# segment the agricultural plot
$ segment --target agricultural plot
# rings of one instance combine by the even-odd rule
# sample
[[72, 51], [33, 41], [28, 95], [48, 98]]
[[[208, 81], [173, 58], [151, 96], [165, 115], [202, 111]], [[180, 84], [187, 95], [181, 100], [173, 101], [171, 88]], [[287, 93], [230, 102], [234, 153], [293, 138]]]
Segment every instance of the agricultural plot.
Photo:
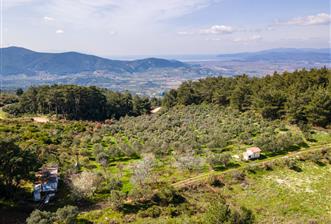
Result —
[[[302, 131], [296, 126], [280, 120], [271, 121], [264, 119], [257, 113], [250, 111], [243, 113], [233, 109], [210, 105], [193, 105], [184, 107], [179, 106], [168, 110], [163, 109], [157, 114], [134, 117], [125, 117], [109, 125], [95, 122], [55, 120], [47, 123], [32, 122], [30, 118], [12, 118], [0, 121], [0, 135], [2, 139], [15, 138], [19, 146], [34, 153], [42, 164], [59, 164], [62, 180], [57, 200], [51, 210], [69, 204], [81, 203], [79, 219], [81, 223], [89, 221], [100, 223], [133, 221], [137, 223], [163, 223], [167, 221], [171, 223], [194, 222], [199, 223], [203, 222], [203, 214], [207, 211], [209, 197], [215, 197], [215, 193], [225, 195], [228, 203], [245, 206], [253, 211], [257, 220], [264, 222], [269, 215], [274, 215], [277, 222], [285, 221], [280, 219], [281, 213], [275, 211], [282, 198], [281, 196], [272, 208], [264, 213], [259, 212], [261, 208], [252, 206], [254, 201], [260, 200], [258, 193], [254, 194], [255, 190], [260, 192], [264, 185], [270, 188], [277, 186], [281, 189], [300, 177], [292, 180], [281, 176], [281, 169], [270, 172], [271, 177], [266, 178], [264, 173], [250, 174], [248, 183], [255, 188], [242, 189], [241, 185], [233, 185], [232, 189], [224, 188], [204, 192], [205, 186], [201, 190], [202, 204], [197, 203], [197, 193], [178, 188], [176, 184], [191, 178], [205, 176], [208, 180], [210, 173], [221, 173], [234, 170], [241, 170], [250, 164], [278, 158], [331, 142], [331, 136], [327, 129]], [[241, 160], [242, 153], [250, 146], [258, 146], [263, 150], [260, 160], [245, 162]], [[302, 220], [307, 221], [309, 214], [316, 218], [326, 207], [307, 214]], [[306, 172], [307, 168], [302, 165], [302, 175], [307, 173], [308, 177], [315, 175]], [[314, 187], [306, 186], [304, 182], [300, 182], [305, 188], [318, 192]], [[240, 198], [253, 197], [248, 202]], [[289, 220], [294, 219], [292, 213], [288, 213]], [[265, 201], [267, 207], [272, 201]], [[285, 196], [291, 189], [283, 192]], [[232, 195], [233, 192], [237, 194], [238, 198]], [[278, 178], [279, 182], [271, 182]], [[321, 172], [326, 170], [321, 166]]]

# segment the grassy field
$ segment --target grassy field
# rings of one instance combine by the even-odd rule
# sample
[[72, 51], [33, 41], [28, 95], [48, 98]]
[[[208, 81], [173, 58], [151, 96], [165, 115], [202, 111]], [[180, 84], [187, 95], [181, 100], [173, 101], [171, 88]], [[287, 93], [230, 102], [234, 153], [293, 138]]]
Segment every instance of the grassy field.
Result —
[[247, 179], [248, 185], [244, 187], [241, 185], [234, 185], [231, 189], [225, 188], [220, 191], [232, 202], [249, 208], [253, 210], [255, 214], [258, 223], [309, 223], [309, 221], [317, 221], [317, 223], [331, 223], [331, 190], [330, 186], [331, 182], [331, 165], [320, 165], [310, 162], [303, 162], [298, 165], [303, 170], [299, 172], [285, 168], [277, 168], [272, 171], [267, 171], [249, 175]]
[[0, 119], [4, 119], [8, 116], [7, 115], [2, 109], [1, 107], [0, 110]]
[[[311, 156], [312, 154], [321, 152], [321, 148], [314, 147], [303, 152], [296, 153], [292, 157], [297, 159], [296, 170], [291, 169], [284, 165], [284, 161], [290, 157], [283, 156], [276, 158], [272, 161], [272, 168], [268, 169], [247, 169], [243, 167], [222, 172], [216, 173], [215, 177], [221, 178], [224, 185], [220, 187], [216, 187], [211, 184], [211, 178], [204, 177], [204, 182], [200, 181], [180, 189], [181, 194], [186, 198], [188, 206], [200, 211], [204, 211], [208, 206], [218, 195], [222, 195], [233, 207], [246, 207], [253, 211], [256, 223], [286, 223], [290, 224], [303, 223], [331, 223], [331, 190], [330, 186], [331, 180], [331, 165], [329, 161], [321, 159], [322, 162], [300, 161], [300, 156]], [[79, 217], [82, 223], [89, 221], [95, 223], [108, 223], [112, 221], [115, 223], [123, 223], [131, 218], [134, 223], [203, 223], [202, 219], [203, 215], [199, 212], [189, 215], [184, 213], [175, 217], [170, 217], [162, 214], [154, 218], [148, 218], [135, 217], [130, 214], [112, 210], [106, 203], [101, 206], [102, 208], [81, 213]], [[233, 181], [233, 177], [235, 173], [245, 173], [245, 178], [241, 182]], [[325, 147], [325, 149], [330, 154], [330, 148]], [[255, 163], [261, 167], [263, 163]]]

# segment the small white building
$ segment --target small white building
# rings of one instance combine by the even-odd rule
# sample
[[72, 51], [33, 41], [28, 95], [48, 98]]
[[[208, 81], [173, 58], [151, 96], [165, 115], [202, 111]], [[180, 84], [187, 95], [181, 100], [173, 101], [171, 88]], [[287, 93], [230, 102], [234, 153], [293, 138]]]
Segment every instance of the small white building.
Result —
[[54, 191], [55, 193], [57, 191], [58, 187], [59, 176], [58, 175], [58, 166], [48, 166], [50, 167], [45, 167], [41, 169], [35, 174], [36, 181], [34, 187], [33, 198], [34, 196], [34, 201], [41, 201], [44, 197], [46, 198], [45, 202], [48, 203], [49, 199], [55, 195]]
[[243, 156], [244, 160], [248, 160], [255, 159], [260, 157], [261, 149], [257, 147], [250, 147], [252, 148], [248, 148], [247, 147], [246, 152], [243, 153]]

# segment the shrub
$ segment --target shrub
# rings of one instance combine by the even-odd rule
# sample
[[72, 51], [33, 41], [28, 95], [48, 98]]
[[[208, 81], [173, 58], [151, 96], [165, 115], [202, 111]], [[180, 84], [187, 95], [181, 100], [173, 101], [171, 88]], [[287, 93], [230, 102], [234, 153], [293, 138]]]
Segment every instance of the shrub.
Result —
[[298, 165], [297, 161], [294, 159], [285, 159], [285, 161], [284, 161], [286, 166], [290, 169], [300, 172], [298, 171], [301, 171], [301, 169]]
[[248, 164], [245, 168], [245, 172], [246, 171], [250, 173], [254, 173], [255, 174], [258, 169], [259, 168], [255, 165]]
[[53, 224], [54, 218], [51, 212], [36, 210], [34, 210], [26, 220], [27, 224]]
[[255, 218], [253, 212], [245, 207], [240, 207], [240, 209], [236, 211], [233, 211], [231, 223], [238, 224], [250, 224], [254, 223]]
[[273, 164], [270, 162], [266, 162], [264, 163], [263, 164], [263, 169], [269, 171], [273, 170]]
[[230, 207], [223, 198], [220, 197], [212, 203], [209, 207], [206, 213], [205, 213], [203, 221], [207, 224], [222, 224], [226, 223], [237, 224], [252, 224], [254, 221], [254, 215], [252, 211], [244, 207], [242, 207], [239, 209], [235, 209]]
[[78, 214], [78, 208], [74, 206], [66, 206], [62, 208], [60, 208], [58, 209], [55, 214], [55, 219], [57, 220], [61, 223], [70, 224], [74, 224]]
[[21, 107], [19, 105], [15, 104], [9, 104], [11, 105], [7, 105], [2, 108], [3, 110], [4, 111], [12, 115], [17, 116], [22, 113]]
[[231, 211], [229, 207], [226, 203], [224, 199], [220, 198], [219, 198], [215, 200], [208, 209], [204, 216], [204, 222], [208, 224], [220, 224], [227, 223], [230, 221], [231, 217]]
[[175, 204], [173, 205], [184, 203], [186, 200], [183, 196], [178, 193], [173, 187], [164, 187], [160, 189], [160, 191], [153, 195], [152, 200], [154, 202], [162, 206], [166, 206], [170, 204]]
[[132, 180], [133, 184], [136, 184], [140, 186], [144, 186], [145, 183], [150, 180], [152, 170], [155, 165], [155, 158], [153, 154], [148, 154], [142, 160], [137, 163], [133, 169], [134, 172], [132, 177], [131, 178], [131, 182]]
[[218, 187], [223, 187], [225, 185], [220, 178], [216, 177], [217, 176], [213, 176], [209, 179], [209, 183], [211, 186]]
[[175, 166], [180, 169], [183, 170], [187, 170], [191, 172], [196, 170], [200, 170], [203, 166], [204, 165], [204, 161], [199, 157], [195, 156], [193, 152], [187, 152], [189, 153], [184, 153], [186, 154], [176, 156], [176, 161]]
[[110, 200], [113, 209], [118, 210], [122, 208], [125, 197], [125, 194], [122, 192], [117, 190], [113, 190], [110, 195], [109, 202]]
[[234, 183], [243, 183], [241, 182], [245, 181], [245, 179], [246, 175], [242, 172], [240, 171], [234, 171], [232, 174], [232, 176]]
[[51, 212], [36, 210], [34, 210], [26, 220], [27, 224], [52, 224], [56, 223], [67, 224], [74, 224], [76, 220], [78, 213], [78, 208], [74, 206], [66, 206], [62, 208], [60, 208], [55, 212]]
[[161, 210], [157, 205], [156, 207], [155, 205], [151, 207], [146, 210], [142, 211], [139, 212], [139, 216], [143, 217], [143, 218], [147, 217], [156, 218], [160, 216], [161, 214]]
[[80, 173], [72, 175], [70, 178], [71, 186], [73, 193], [79, 198], [87, 198], [92, 196], [97, 189], [101, 181], [101, 178], [96, 173], [88, 171], [84, 171]]
[[231, 155], [228, 153], [222, 153], [220, 154], [213, 154], [209, 155], [208, 160], [211, 166], [214, 168], [218, 166], [221, 166], [225, 168], [229, 163], [231, 159]]

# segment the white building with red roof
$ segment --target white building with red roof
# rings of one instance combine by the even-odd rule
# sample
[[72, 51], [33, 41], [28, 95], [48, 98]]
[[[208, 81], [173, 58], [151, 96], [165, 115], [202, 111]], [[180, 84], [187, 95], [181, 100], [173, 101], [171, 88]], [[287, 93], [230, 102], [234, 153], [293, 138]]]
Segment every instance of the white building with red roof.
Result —
[[250, 147], [252, 148], [248, 148], [247, 147], [246, 152], [243, 153], [243, 157], [245, 161], [246, 160], [256, 159], [260, 157], [261, 149], [258, 147]]

